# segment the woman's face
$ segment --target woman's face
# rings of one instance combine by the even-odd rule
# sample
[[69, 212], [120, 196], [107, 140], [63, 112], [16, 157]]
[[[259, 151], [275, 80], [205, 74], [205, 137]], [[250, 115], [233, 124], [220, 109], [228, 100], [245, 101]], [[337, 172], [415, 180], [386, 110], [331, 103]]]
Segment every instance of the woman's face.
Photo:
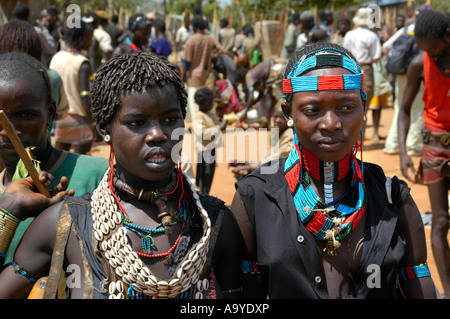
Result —
[[[48, 103], [44, 89], [36, 84], [36, 79], [31, 78], [6, 81], [2, 79], [0, 81], [0, 108], [8, 118], [15, 130], [22, 143], [26, 147], [37, 147], [32, 153], [36, 154], [40, 151], [45, 149], [47, 144], [48, 124], [50, 123], [54, 106]], [[6, 167], [11, 169], [15, 168], [20, 158], [11, 143], [4, 129], [0, 127], [0, 155]]]
[[[284, 107], [285, 114], [291, 116], [294, 121], [295, 130], [299, 141], [302, 145], [320, 159], [329, 162], [333, 162], [341, 160], [352, 148], [360, 137], [360, 134], [364, 119], [364, 105], [358, 88], [354, 90], [335, 90], [304, 92], [298, 92], [293, 95], [292, 103], [290, 107], [286, 105]], [[350, 74], [350, 72], [341, 68], [324, 68], [322, 69], [314, 70], [304, 74], [305, 76], [320, 75], [333, 75]]]
[[172, 150], [177, 144], [176, 153], [181, 150], [184, 128], [184, 120], [175, 89], [170, 85], [163, 88], [153, 88], [150, 94], [146, 92], [133, 92], [122, 96], [122, 106], [111, 123], [111, 138], [117, 163], [129, 173], [141, 180], [151, 182], [167, 181], [174, 169], [178, 158], [172, 158]]
[[144, 22], [141, 22], [133, 33], [134, 34], [133, 41], [136, 45], [141, 46], [147, 46], [148, 44], [151, 33], [151, 25], [148, 24]]

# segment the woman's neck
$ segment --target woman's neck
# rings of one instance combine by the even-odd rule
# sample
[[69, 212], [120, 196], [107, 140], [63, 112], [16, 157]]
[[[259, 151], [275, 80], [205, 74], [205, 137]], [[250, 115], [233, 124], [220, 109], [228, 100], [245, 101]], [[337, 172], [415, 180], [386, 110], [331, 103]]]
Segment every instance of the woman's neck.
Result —
[[150, 190], [155, 190], [163, 188], [170, 183], [172, 175], [169, 175], [166, 179], [159, 181], [149, 181], [141, 178], [131, 173], [126, 170], [117, 162], [114, 169], [115, 171], [115, 175], [121, 180], [131, 187], [139, 189]]
[[303, 147], [301, 156], [302, 156], [303, 167], [307, 171], [308, 175], [316, 180], [320, 181], [328, 184], [337, 182], [346, 178], [349, 174], [351, 170], [352, 157], [353, 151], [350, 151], [344, 158], [339, 161], [335, 162], [326, 162], [321, 160]]
[[303, 167], [309, 177], [309, 182], [317, 194], [327, 203], [339, 202], [339, 198], [345, 195], [349, 188], [351, 179], [351, 165], [353, 152], [351, 151], [341, 160], [337, 162], [325, 162], [319, 159], [303, 147], [301, 156], [302, 156]]

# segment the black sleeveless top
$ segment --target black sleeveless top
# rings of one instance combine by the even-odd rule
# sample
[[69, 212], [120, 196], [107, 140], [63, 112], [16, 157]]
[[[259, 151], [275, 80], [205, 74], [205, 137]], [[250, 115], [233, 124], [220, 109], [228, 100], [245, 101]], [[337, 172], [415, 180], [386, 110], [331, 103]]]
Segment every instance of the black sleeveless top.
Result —
[[[322, 261], [317, 249], [314, 236], [304, 227], [295, 209], [294, 202], [284, 175], [285, 158], [264, 164], [266, 169], [271, 165], [277, 170], [273, 174], [262, 174], [260, 168], [236, 183], [236, 187], [244, 204], [249, 219], [255, 234], [257, 262], [261, 267], [261, 278], [269, 298], [329, 298]], [[396, 298], [398, 278], [399, 265], [405, 253], [405, 242], [398, 223], [398, 214], [403, 198], [409, 196], [409, 189], [394, 176], [391, 183], [392, 191], [389, 199], [386, 189], [386, 176], [379, 166], [364, 162], [364, 178], [368, 196], [368, 208], [366, 212], [366, 227], [359, 270], [349, 288], [346, 298]], [[376, 268], [379, 269], [380, 288], [370, 288], [367, 283]]]

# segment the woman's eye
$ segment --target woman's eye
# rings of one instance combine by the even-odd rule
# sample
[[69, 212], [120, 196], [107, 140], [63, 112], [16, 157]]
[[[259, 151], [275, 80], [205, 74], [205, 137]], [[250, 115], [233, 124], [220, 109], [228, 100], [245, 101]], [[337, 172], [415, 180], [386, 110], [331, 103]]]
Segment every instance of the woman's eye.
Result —
[[138, 127], [143, 125], [144, 123], [144, 121], [130, 121], [132, 122], [128, 122], [127, 125], [131, 127]]
[[174, 116], [170, 116], [172, 117], [168, 117], [164, 118], [163, 122], [169, 124], [176, 122], [178, 119], [178, 117]]
[[352, 111], [356, 108], [355, 107], [354, 105], [345, 105], [342, 107], [342, 111], [347, 112]]
[[305, 107], [304, 109], [303, 107], [301, 111], [306, 115], [314, 115], [318, 113], [319, 111], [319, 109], [314, 107]]

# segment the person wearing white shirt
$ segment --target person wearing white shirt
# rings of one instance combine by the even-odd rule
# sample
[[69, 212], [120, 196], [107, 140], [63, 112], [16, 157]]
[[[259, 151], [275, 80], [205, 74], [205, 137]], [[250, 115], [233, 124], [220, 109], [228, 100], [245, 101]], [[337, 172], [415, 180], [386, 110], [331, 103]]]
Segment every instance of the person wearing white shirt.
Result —
[[367, 28], [367, 24], [371, 17], [372, 13], [372, 8], [359, 8], [353, 20], [355, 27], [353, 30], [347, 32], [343, 41], [343, 47], [351, 52], [357, 61], [359, 63], [364, 74], [364, 90], [367, 96], [366, 102], [367, 100], [369, 104], [373, 96], [374, 90], [374, 75], [372, 63], [377, 62], [381, 57], [381, 44], [379, 39], [376, 34]]
[[176, 33], [175, 43], [176, 43], [177, 50], [179, 51], [180, 55], [180, 59], [182, 59], [186, 42], [187, 40], [193, 33], [190, 26], [190, 18], [187, 14], [184, 18], [184, 25], [179, 28]]

